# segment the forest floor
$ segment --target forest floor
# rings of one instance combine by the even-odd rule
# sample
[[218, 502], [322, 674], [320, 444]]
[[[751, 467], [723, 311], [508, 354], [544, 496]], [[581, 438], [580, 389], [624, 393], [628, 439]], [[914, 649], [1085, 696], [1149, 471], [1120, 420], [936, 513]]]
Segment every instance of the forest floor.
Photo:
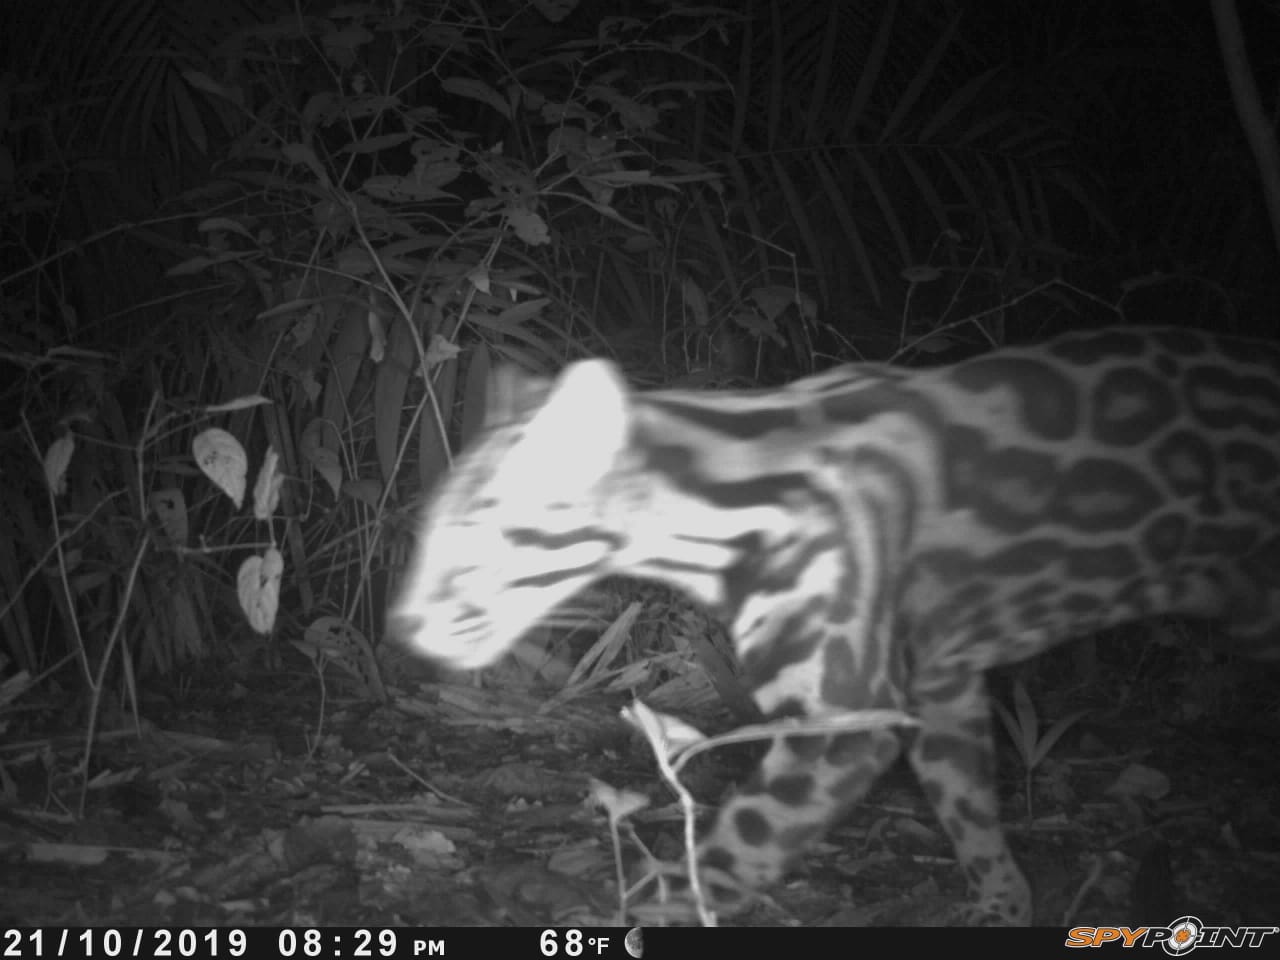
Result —
[[[84, 708], [59, 718], [51, 706], [10, 719], [0, 754], [0, 909], [6, 925], [632, 925], [638, 914], [621, 915], [608, 817], [590, 798], [592, 779], [650, 795], [651, 806], [630, 818], [638, 835], [662, 858], [681, 857], [682, 820], [644, 742], [618, 719], [619, 702], [580, 701], [547, 710], [547, 695], [459, 683], [420, 683], [376, 705], [349, 695], [333, 680], [322, 704], [317, 676], [302, 662], [245, 672], [204, 669], [161, 693], [144, 693], [138, 711], [103, 712], [87, 780], [78, 771], [84, 752]], [[1280, 696], [1265, 674], [1235, 672], [1230, 686], [1215, 685], [1208, 671], [1178, 683], [1168, 676], [1141, 686], [1101, 680], [1081, 704], [1090, 711], [1055, 743], [1027, 778], [1020, 755], [1001, 728], [1001, 781], [1007, 830], [1036, 894], [1036, 923], [1047, 926], [1168, 924], [1188, 914], [1210, 925], [1275, 924], [1280, 917]], [[760, 904], [724, 923], [830, 925], [932, 925], [954, 922], [966, 893], [950, 847], [907, 768], [899, 766]], [[691, 787], [709, 805], [750, 769], [751, 749], [733, 748], [694, 763]]]

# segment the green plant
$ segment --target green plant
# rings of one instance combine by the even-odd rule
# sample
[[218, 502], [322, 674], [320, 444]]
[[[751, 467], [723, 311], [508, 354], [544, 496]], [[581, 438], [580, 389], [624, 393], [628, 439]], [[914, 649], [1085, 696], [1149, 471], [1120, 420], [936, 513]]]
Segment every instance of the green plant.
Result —
[[1062, 716], [1041, 734], [1039, 717], [1024, 683], [1018, 678], [1013, 685], [1014, 710], [1010, 711], [1000, 700], [992, 699], [997, 714], [1014, 744], [1023, 765], [1025, 801], [1028, 819], [1032, 819], [1032, 782], [1035, 771], [1049, 754], [1062, 736], [1089, 711], [1077, 710]]

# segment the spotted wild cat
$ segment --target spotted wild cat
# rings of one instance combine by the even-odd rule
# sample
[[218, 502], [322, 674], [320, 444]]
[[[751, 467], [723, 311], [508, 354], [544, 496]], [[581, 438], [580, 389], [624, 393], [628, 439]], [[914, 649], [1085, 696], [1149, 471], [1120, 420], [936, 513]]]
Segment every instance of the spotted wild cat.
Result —
[[1031, 897], [1000, 828], [985, 672], [1109, 624], [1165, 613], [1219, 618], [1242, 651], [1276, 652], [1280, 613], [1280, 349], [1166, 327], [1072, 334], [1038, 346], [1007, 348], [946, 367], [916, 370], [866, 364], [841, 367], [778, 389], [715, 392], [630, 390], [613, 364], [596, 359], [573, 364], [552, 381], [496, 372], [501, 406], [443, 484], [423, 520], [421, 548], [394, 613], [411, 648], [464, 669], [489, 665], [554, 606], [604, 576], [623, 573], [664, 582], [699, 599], [729, 624], [747, 685], [766, 716], [817, 715], [869, 707], [904, 708], [920, 720], [914, 737], [890, 731], [776, 739], [751, 782], [726, 803], [700, 846], [700, 861], [753, 888], [765, 885], [868, 789], [904, 748], [968, 878], [981, 920], [1028, 923]]

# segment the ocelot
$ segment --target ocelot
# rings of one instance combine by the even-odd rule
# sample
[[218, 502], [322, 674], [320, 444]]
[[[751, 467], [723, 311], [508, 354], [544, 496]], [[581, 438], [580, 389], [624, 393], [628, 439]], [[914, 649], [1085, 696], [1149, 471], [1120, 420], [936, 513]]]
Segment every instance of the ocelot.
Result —
[[614, 365], [597, 359], [571, 364], [553, 381], [500, 373], [487, 432], [459, 460], [424, 517], [420, 549], [392, 621], [411, 648], [464, 669], [493, 662], [552, 607], [601, 577], [619, 573], [662, 581], [695, 597], [727, 622], [748, 688], [765, 716], [818, 716], [876, 706], [910, 711], [920, 722], [916, 731], [778, 737], [750, 783], [726, 803], [699, 848], [700, 862], [752, 889], [764, 886], [871, 786], [904, 747], [966, 874], [980, 922], [1027, 923], [1032, 897], [1000, 827], [985, 669], [1032, 656], [1058, 642], [1124, 621], [1163, 613], [1218, 618], [1240, 651], [1274, 655], [1280, 616], [1280, 348], [1173, 328], [1123, 329], [1066, 335], [1041, 345], [1000, 349], [950, 366], [918, 370], [871, 364], [846, 366], [775, 389], [715, 392], [630, 390]]

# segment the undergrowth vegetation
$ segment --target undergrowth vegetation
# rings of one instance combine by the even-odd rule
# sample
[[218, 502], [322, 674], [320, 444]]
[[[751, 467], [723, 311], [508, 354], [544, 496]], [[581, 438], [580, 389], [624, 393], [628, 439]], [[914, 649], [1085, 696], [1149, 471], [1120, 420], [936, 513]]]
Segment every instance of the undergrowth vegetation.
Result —
[[1109, 215], [1079, 153], [1079, 126], [1068, 105], [966, 45], [960, 15], [941, 4], [724, 5], [547, 3], [523, 5], [455, 3], [231, 6], [215, 21], [129, 3], [84, 13], [68, 5], [55, 49], [48, 20], [15, 25], [10, 72], [0, 80], [4, 229], [0, 250], [4, 430], [0, 434], [0, 636], [8, 703], [33, 690], [134, 703], [139, 676], [167, 677], [243, 643], [265, 657], [279, 640], [344, 667], [376, 698], [384, 693], [374, 652], [384, 609], [411, 544], [415, 508], [481, 423], [489, 369], [498, 362], [550, 373], [578, 355], [611, 354], [640, 382], [690, 386], [773, 383], [844, 359], [937, 356], [1000, 339], [1034, 308], [1042, 319], [1082, 308], [1059, 282], [1078, 257], [1068, 243], [1109, 236]]

